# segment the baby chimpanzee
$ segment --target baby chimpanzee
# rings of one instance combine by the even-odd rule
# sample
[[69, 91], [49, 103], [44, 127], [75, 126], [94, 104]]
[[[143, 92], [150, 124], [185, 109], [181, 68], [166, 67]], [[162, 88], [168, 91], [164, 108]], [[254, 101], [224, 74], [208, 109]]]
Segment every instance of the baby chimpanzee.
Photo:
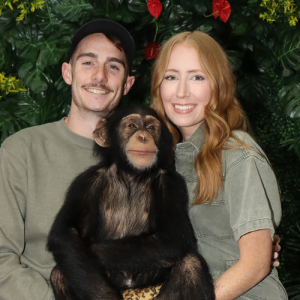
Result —
[[122, 299], [122, 291], [131, 288], [152, 286], [162, 284], [157, 300], [194, 300], [201, 299], [210, 300], [215, 299], [212, 280], [204, 259], [198, 254], [195, 237], [188, 215], [188, 197], [185, 183], [181, 176], [173, 170], [173, 148], [172, 137], [167, 128], [154, 111], [149, 108], [137, 107], [117, 110], [106, 119], [100, 119], [94, 133], [96, 143], [95, 150], [99, 157], [100, 162], [77, 177], [70, 187], [65, 202], [56, 218], [48, 238], [48, 248], [53, 254], [57, 264], [52, 272], [51, 277], [56, 299], [66, 300], [113, 300]]

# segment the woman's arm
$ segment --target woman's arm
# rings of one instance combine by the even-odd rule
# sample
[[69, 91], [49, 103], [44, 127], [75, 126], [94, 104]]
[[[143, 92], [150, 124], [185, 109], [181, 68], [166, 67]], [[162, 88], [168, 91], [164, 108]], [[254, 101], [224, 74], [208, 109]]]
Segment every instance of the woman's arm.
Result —
[[270, 270], [270, 262], [272, 254], [272, 242], [269, 229], [262, 229], [245, 234], [238, 240], [238, 244], [240, 253], [240, 257], [237, 263], [230, 268], [217, 279], [214, 284], [215, 286], [216, 300], [232, 300], [243, 294], [267, 276]]

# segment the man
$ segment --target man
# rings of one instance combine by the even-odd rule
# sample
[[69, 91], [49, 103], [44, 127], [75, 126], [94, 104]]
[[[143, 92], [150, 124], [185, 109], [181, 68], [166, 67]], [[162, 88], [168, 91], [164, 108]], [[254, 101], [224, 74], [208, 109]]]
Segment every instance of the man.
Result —
[[66, 119], [56, 122], [23, 130], [8, 138], [3, 144], [0, 150], [0, 281], [0, 300], [13, 300], [26, 299], [30, 300], [55, 299], [49, 281], [51, 271], [55, 264], [52, 255], [45, 248], [47, 236], [55, 217], [63, 202], [66, 191], [72, 180], [80, 173], [97, 162], [93, 156], [93, 132], [99, 118], [105, 117], [118, 105], [122, 95], [127, 94], [136, 79], [130, 75], [134, 52], [134, 41], [126, 29], [120, 25], [110, 20], [95, 20], [84, 25], [74, 35], [70, 51], [70, 61], [62, 65], [62, 74], [66, 83], [72, 86], [72, 100], [70, 114]]

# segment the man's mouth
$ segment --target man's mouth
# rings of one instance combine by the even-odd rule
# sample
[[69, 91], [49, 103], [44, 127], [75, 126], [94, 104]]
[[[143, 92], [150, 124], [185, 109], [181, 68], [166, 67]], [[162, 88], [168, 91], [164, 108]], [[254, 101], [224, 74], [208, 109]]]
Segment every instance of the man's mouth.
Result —
[[91, 93], [98, 94], [107, 94], [111, 91], [101, 89], [89, 88], [85, 88], [85, 90]]

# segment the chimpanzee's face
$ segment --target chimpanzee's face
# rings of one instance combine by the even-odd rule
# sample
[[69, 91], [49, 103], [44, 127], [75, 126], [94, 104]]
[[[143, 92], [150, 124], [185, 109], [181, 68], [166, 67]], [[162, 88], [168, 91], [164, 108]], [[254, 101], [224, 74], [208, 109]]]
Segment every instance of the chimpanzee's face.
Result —
[[126, 156], [129, 163], [134, 167], [140, 170], [151, 168], [157, 160], [157, 152], [158, 154], [157, 144], [160, 138], [161, 132], [161, 125], [159, 121], [153, 116], [149, 115], [143, 116], [139, 114], [132, 114], [125, 117], [121, 120], [118, 132], [120, 140], [120, 146]]

